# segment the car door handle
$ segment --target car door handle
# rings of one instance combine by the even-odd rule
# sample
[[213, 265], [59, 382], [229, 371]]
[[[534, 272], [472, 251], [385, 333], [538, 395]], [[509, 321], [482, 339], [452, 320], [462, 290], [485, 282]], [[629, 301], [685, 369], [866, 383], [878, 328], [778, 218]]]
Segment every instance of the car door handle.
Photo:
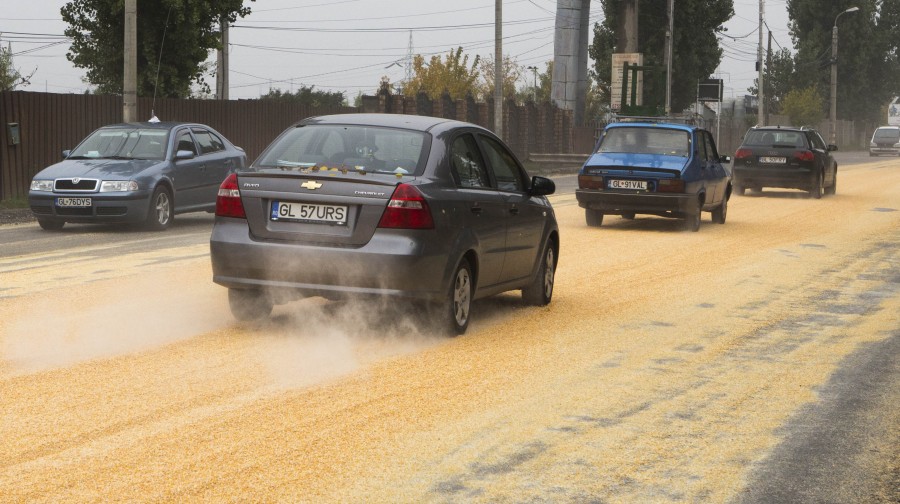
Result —
[[470, 209], [473, 214], [479, 215], [483, 212], [483, 208], [482, 208], [476, 204], [477, 205], [473, 205]]

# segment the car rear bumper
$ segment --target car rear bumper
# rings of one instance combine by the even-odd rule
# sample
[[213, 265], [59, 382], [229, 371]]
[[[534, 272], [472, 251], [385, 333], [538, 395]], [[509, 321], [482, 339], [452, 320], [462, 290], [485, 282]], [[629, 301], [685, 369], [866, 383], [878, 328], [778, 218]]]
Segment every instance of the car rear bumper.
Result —
[[872, 155], [891, 155], [895, 156], [900, 155], [900, 148], [888, 147], [870, 147], [868, 152]]
[[577, 189], [576, 198], [580, 207], [599, 211], [605, 214], [625, 214], [630, 213], [641, 214], [668, 215], [678, 216], [697, 211], [698, 201], [696, 195], [680, 193], [676, 194], [656, 193], [601, 191]]
[[792, 167], [791, 169], [777, 168], [743, 167], [735, 166], [733, 170], [733, 185], [745, 188], [750, 187], [766, 187], [789, 188], [807, 190], [815, 183], [815, 174], [812, 169]]
[[[29, 204], [33, 215], [36, 219], [82, 223], [137, 223], [146, 221], [149, 208], [150, 194], [142, 192], [131, 193], [125, 195], [110, 193], [68, 194], [44, 193], [31, 191], [28, 196]], [[91, 206], [66, 208], [57, 206], [55, 201], [59, 197], [82, 197], [91, 198]]]
[[230, 288], [262, 289], [270, 292], [278, 299], [286, 300], [306, 296], [320, 296], [331, 299], [359, 296], [383, 296], [424, 300], [445, 299], [449, 289], [448, 256], [432, 244], [441, 240], [428, 239], [432, 231], [423, 231], [421, 238], [411, 237], [408, 231], [402, 234], [378, 230], [368, 243], [360, 247], [335, 247], [327, 250], [320, 244], [307, 245], [280, 241], [258, 241], [251, 236], [246, 220], [217, 217], [210, 239], [210, 252], [214, 282]]

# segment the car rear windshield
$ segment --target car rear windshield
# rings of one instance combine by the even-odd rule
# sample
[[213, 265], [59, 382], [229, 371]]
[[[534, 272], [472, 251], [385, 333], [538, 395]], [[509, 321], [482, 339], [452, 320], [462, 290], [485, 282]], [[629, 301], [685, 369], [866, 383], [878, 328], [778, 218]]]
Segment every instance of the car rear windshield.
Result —
[[310, 168], [363, 170], [367, 172], [377, 172], [415, 175], [421, 172], [418, 168], [424, 165], [426, 134], [420, 131], [356, 125], [306, 125], [291, 129], [274, 141], [254, 164], [257, 169], [263, 171], [270, 169], [281, 171], [292, 169], [306, 169]]
[[688, 157], [690, 150], [690, 136], [688, 132], [683, 130], [654, 127], [616, 127], [607, 130], [602, 138], [597, 152], [604, 153], [629, 153], [652, 154]]
[[759, 130], [750, 130], [745, 137], [742, 145], [752, 147], [775, 147], [796, 148], [807, 149], [807, 142], [806, 135], [800, 131]]
[[874, 137], [875, 139], [884, 140], [893, 140], [896, 142], [900, 137], [900, 128], [880, 128], [875, 130]]
[[108, 158], [147, 159], [160, 160], [165, 159], [168, 136], [168, 130], [127, 127], [120, 128], [105, 128], [95, 131], [84, 140], [70, 153], [69, 158]]

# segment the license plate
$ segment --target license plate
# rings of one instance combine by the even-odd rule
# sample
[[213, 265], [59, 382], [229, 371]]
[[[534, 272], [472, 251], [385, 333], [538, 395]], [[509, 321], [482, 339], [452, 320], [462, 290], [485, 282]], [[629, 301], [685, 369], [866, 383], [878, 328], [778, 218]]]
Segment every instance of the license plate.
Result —
[[293, 202], [285, 202], [273, 201], [271, 207], [271, 220], [276, 221], [296, 221], [307, 222], [328, 223], [342, 225], [346, 225], [348, 210], [347, 206], [338, 205], [316, 204]]
[[91, 198], [67, 197], [58, 197], [56, 200], [56, 206], [61, 207], [90, 207], [92, 203]]
[[608, 187], [614, 189], [621, 189], [642, 190], [647, 191], [647, 182], [640, 180], [626, 180], [610, 179], [609, 182]]
[[778, 164], [782, 164], [786, 163], [786, 157], [768, 157], [764, 156], [759, 158], [761, 163]]

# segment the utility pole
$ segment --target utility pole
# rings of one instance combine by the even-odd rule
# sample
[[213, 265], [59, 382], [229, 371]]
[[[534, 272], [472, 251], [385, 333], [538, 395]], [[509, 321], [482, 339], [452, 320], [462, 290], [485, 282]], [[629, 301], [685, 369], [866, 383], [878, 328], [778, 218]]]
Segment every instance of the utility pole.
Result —
[[[771, 69], [772, 48], [771, 48], [773, 35], [771, 29], [768, 32], [768, 39], [766, 55], [766, 69]], [[765, 124], [769, 125], [770, 104], [772, 100], [771, 97], [771, 93], [765, 93], [766, 101], [764, 104], [764, 116]], [[771, 76], [769, 76], [769, 80], [771, 80]]]
[[539, 69], [535, 66], [528, 66], [527, 69], [532, 71], [534, 79], [533, 82], [533, 100], [536, 105], [537, 101], [537, 71]]
[[503, 138], [503, 120], [502, 113], [503, 109], [502, 104], [503, 99], [502, 86], [503, 82], [502, 39], [502, 0], [495, 0], [495, 68], [494, 83], [495, 87], [494, 92], [494, 112], [495, 116], [494, 127], [494, 132], [498, 137]]
[[125, 0], [124, 39], [124, 62], [123, 85], [123, 122], [135, 122], [137, 118], [137, 95], [136, 91], [137, 75], [137, 0]]
[[672, 72], [673, 46], [674, 7], [674, 0], [668, 0], [667, 10], [668, 14], [668, 27], [666, 33], [666, 51], [665, 55], [666, 65], [666, 84], [665, 107], [665, 113], [668, 117], [671, 112], [671, 94]]
[[227, 18], [223, 17], [220, 21], [221, 42], [222, 46], [217, 53], [217, 99], [222, 100], [229, 100], [229, 24]]
[[763, 59], [762, 55], [763, 49], [763, 37], [764, 15], [764, 0], [759, 0], [759, 22], [758, 33], [759, 37], [757, 61], [758, 79], [758, 115], [757, 122], [759, 126], [765, 126], [764, 107], [764, 86]]

